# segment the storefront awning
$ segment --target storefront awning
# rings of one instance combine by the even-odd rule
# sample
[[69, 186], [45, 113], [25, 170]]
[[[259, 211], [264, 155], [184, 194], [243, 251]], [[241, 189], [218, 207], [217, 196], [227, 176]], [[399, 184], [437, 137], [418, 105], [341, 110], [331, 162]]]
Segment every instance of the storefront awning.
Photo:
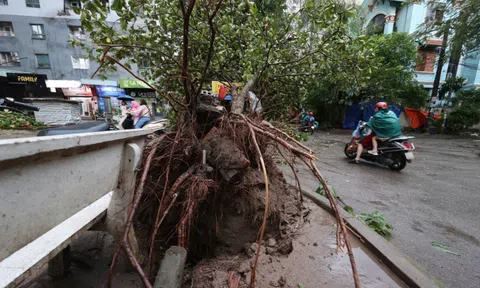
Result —
[[0, 77], [7, 77], [7, 73], [16, 73], [27, 74], [30, 72], [22, 71], [12, 70], [4, 69], [0, 69]]
[[117, 86], [117, 81], [110, 80], [106, 80], [88, 79], [82, 79], [80, 80], [81, 84], [87, 85], [104, 86]]
[[[135, 89], [151, 89], [148, 85], [141, 81], [137, 79], [120, 79], [119, 82], [119, 86], [120, 88]], [[152, 84], [151, 82], [148, 83]]]
[[72, 80], [46, 80], [46, 86], [49, 88], [80, 88], [82, 85], [80, 81]]

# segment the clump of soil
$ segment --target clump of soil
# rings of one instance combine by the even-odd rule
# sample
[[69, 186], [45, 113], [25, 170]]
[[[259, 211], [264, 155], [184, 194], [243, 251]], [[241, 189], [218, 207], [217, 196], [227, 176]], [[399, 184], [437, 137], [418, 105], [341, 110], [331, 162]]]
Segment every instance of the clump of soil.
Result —
[[[188, 261], [192, 266], [203, 260], [248, 252], [252, 242], [257, 242], [265, 210], [266, 190], [265, 180], [260, 164], [258, 152], [252, 142], [251, 134], [247, 126], [232, 127], [230, 119], [221, 113], [212, 119], [212, 113], [206, 113], [204, 117], [197, 118], [198, 126], [195, 134], [200, 136], [196, 139], [189, 138], [190, 131], [181, 129], [163, 136], [160, 140], [153, 140], [148, 144], [144, 155], [146, 159], [152, 150], [153, 160], [146, 177], [143, 199], [135, 219], [137, 234], [141, 235], [141, 246], [146, 259], [151, 258], [150, 271], [156, 271], [165, 250], [172, 245], [182, 246], [188, 249]], [[287, 184], [271, 157], [266, 151], [271, 140], [258, 134], [256, 139], [263, 155], [269, 181], [269, 204], [268, 215], [265, 231], [266, 239], [278, 242], [277, 248], [269, 247], [269, 253], [289, 253], [288, 240], [301, 223], [302, 206], [298, 192]], [[153, 242], [153, 255], [148, 255]], [[151, 241], [151, 234], [155, 234], [155, 242]], [[202, 105], [203, 109], [210, 109], [208, 105]], [[140, 184], [142, 172], [137, 178]], [[166, 215], [164, 219], [159, 220], [162, 214]], [[157, 225], [158, 231], [154, 233]]]

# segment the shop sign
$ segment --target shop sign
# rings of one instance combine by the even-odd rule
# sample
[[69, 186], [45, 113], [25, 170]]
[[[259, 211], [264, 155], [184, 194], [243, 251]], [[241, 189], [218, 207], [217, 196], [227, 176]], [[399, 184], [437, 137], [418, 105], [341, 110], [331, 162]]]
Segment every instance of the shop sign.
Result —
[[117, 86], [117, 81], [111, 80], [106, 80], [88, 79], [82, 79], [80, 80], [81, 84], [87, 85], [104, 86]]
[[147, 98], [156, 98], [156, 94], [155, 91], [131, 91], [130, 94], [130, 96], [134, 97]]
[[125, 96], [126, 94], [124, 90], [124, 89], [118, 87], [110, 86], [96, 86], [97, 95], [103, 97], [114, 97]]
[[119, 86], [122, 88], [130, 88], [147, 89], [152, 89], [147, 84], [137, 79], [120, 79], [119, 82]]
[[63, 91], [64, 96], [70, 97], [75, 96], [93, 96], [92, 91], [90, 87], [86, 85], [83, 85], [77, 88], [62, 88], [62, 93]]
[[43, 74], [34, 74], [14, 73], [7, 73], [7, 79], [10, 83], [31, 84], [35, 84], [41, 86], [45, 86], [45, 82], [47, 78], [47, 76]]
[[80, 88], [82, 85], [80, 81], [72, 80], [46, 80], [46, 86], [49, 88]]

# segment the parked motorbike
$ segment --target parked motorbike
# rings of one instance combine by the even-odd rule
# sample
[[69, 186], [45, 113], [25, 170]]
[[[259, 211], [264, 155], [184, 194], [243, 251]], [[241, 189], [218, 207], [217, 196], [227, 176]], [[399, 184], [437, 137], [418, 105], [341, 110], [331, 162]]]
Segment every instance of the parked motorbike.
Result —
[[[391, 138], [385, 141], [378, 141], [378, 155], [369, 154], [367, 151], [373, 147], [365, 147], [361, 156], [361, 158], [367, 161], [379, 163], [380, 164], [386, 166], [392, 170], [399, 171], [405, 168], [407, 163], [411, 163], [414, 158], [413, 152], [415, 148], [414, 144], [409, 141], [415, 137], [401, 135], [403, 136]], [[351, 141], [345, 145], [344, 152], [347, 157], [351, 159], [355, 159], [358, 145], [356, 137], [353, 137]], [[372, 132], [368, 127], [365, 127], [363, 131], [362, 135], [367, 136]]]
[[16, 101], [12, 98], [0, 98], [0, 111], [9, 111], [21, 114], [27, 114], [26, 110], [33, 111], [39, 111], [39, 108], [25, 103]]
[[[121, 130], [118, 124], [105, 121], [93, 121], [77, 124], [64, 126], [60, 127], [44, 129], [37, 133], [37, 136], [46, 136], [61, 135], [85, 133]], [[154, 120], [146, 124], [142, 129], [146, 129], [153, 130], [153, 134], [154, 133], [158, 135], [164, 133], [168, 125], [168, 119], [162, 119], [158, 120]]]

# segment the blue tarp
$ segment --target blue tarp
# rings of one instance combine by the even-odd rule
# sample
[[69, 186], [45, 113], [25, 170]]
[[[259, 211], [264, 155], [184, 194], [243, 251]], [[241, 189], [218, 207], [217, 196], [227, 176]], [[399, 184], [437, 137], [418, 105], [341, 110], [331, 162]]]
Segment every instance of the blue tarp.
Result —
[[[380, 101], [373, 100], [369, 100], [371, 101], [360, 103], [354, 103], [346, 108], [344, 121], [342, 127], [345, 129], [355, 129], [357, 126], [359, 121], [368, 121], [374, 114], [374, 110], [375, 104]], [[403, 107], [397, 104], [393, 103], [389, 103], [389, 109], [393, 111], [398, 117], [403, 110]]]

